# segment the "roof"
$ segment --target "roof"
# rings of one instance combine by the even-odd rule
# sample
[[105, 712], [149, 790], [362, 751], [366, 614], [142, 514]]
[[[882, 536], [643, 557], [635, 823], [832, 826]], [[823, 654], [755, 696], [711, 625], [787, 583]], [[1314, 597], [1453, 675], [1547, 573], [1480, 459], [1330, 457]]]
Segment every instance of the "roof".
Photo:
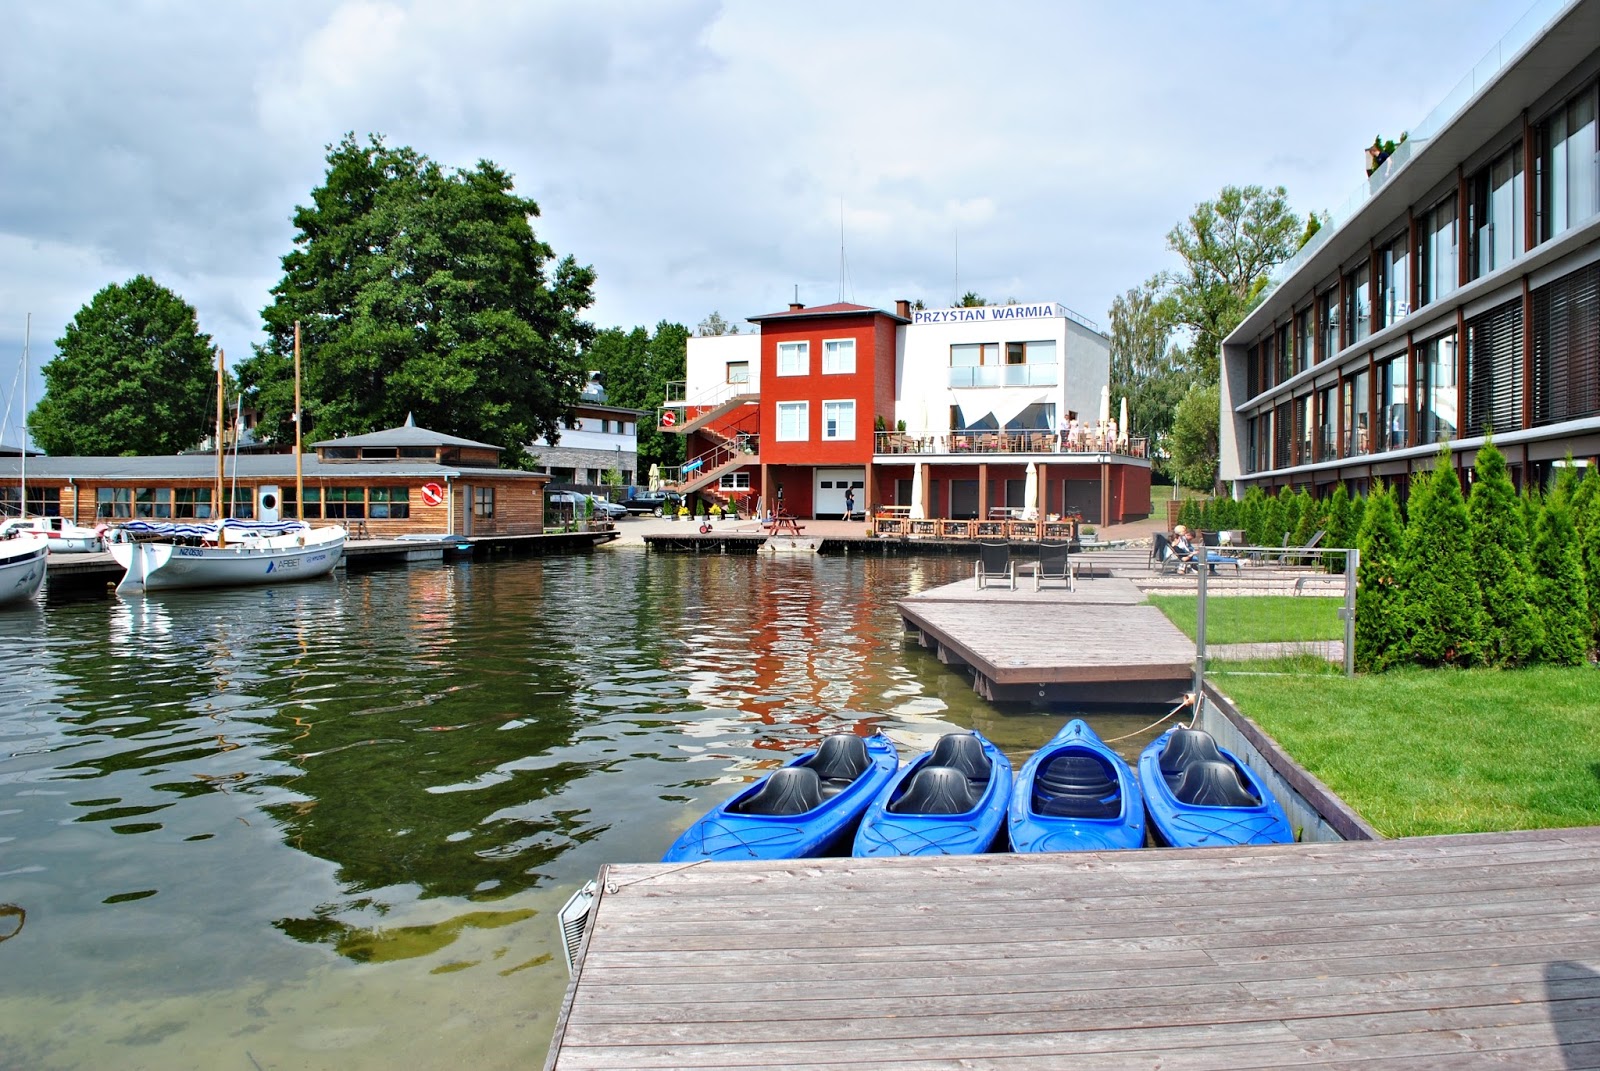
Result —
[[39, 451], [29, 448], [24, 451], [24, 448], [0, 442], [0, 456], [4, 456], [15, 457], [20, 456], [25, 452], [27, 456], [32, 457], [40, 456]]
[[[214, 479], [217, 471], [215, 454], [186, 454], [169, 456], [110, 457], [100, 456], [40, 457], [28, 459], [27, 472], [30, 479], [116, 480]], [[480, 466], [441, 465], [426, 461], [321, 462], [315, 454], [301, 454], [302, 472], [306, 478], [354, 478], [391, 481], [418, 478], [435, 479], [490, 473], [503, 477], [550, 478], [544, 474]], [[225, 478], [294, 480], [295, 454], [230, 454], [225, 461]], [[0, 480], [14, 479], [20, 472], [20, 459], [0, 456]]]
[[836, 303], [814, 307], [794, 309], [748, 317], [748, 322], [760, 324], [765, 321], [798, 319], [818, 317], [837, 317], [867, 315], [881, 315], [900, 323], [910, 323], [910, 320], [877, 308], [848, 303]]
[[450, 435], [415, 426], [408, 415], [406, 424], [395, 428], [319, 442], [312, 444], [315, 448], [334, 447], [397, 447], [452, 446], [488, 449], [500, 451], [502, 447]]

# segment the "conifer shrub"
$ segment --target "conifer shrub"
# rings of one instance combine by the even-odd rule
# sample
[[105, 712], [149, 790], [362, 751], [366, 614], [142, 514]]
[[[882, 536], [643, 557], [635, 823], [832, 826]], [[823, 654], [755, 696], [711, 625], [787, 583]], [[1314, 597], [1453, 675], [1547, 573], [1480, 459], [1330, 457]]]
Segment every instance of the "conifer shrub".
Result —
[[[1326, 545], [1335, 548], [1350, 548], [1356, 532], [1351, 523], [1351, 506], [1350, 497], [1344, 485], [1341, 481], [1334, 488], [1324, 505], [1326, 513]], [[1329, 556], [1324, 559], [1329, 572], [1343, 572], [1346, 564], [1342, 556]]]
[[1482, 649], [1485, 662], [1495, 666], [1514, 667], [1527, 664], [1541, 646], [1543, 627], [1539, 612], [1533, 603], [1527, 535], [1517, 497], [1501, 453], [1487, 436], [1475, 459], [1473, 484], [1468, 502], [1472, 551], [1485, 621]]
[[1266, 538], [1264, 520], [1266, 496], [1259, 486], [1252, 486], [1247, 492], [1241, 505], [1242, 525], [1245, 531], [1247, 544], [1257, 546], [1265, 545]]
[[1320, 529], [1326, 539], [1326, 531], [1323, 504], [1312, 496], [1303, 488], [1295, 495], [1297, 519], [1294, 529], [1290, 535], [1290, 545], [1304, 547]]
[[1469, 516], [1447, 444], [1441, 448], [1432, 473], [1417, 478], [1410, 498], [1401, 573], [1405, 590], [1406, 645], [1412, 660], [1423, 665], [1471, 666], [1481, 661], [1482, 604], [1471, 547]]
[[1586, 592], [1591, 623], [1591, 646], [1600, 650], [1600, 474], [1592, 466], [1573, 497], [1574, 522], [1580, 542], [1580, 554], [1586, 578]]
[[1362, 525], [1356, 541], [1360, 554], [1356, 597], [1355, 664], [1363, 672], [1376, 672], [1405, 661], [1408, 656], [1406, 647], [1405, 592], [1399, 576], [1404, 535], [1394, 494], [1379, 482], [1366, 500]]
[[1567, 496], [1559, 484], [1546, 499], [1536, 524], [1532, 551], [1534, 599], [1543, 619], [1543, 641], [1539, 649], [1539, 660], [1552, 664], [1577, 665], [1585, 660], [1593, 637], [1582, 558]]

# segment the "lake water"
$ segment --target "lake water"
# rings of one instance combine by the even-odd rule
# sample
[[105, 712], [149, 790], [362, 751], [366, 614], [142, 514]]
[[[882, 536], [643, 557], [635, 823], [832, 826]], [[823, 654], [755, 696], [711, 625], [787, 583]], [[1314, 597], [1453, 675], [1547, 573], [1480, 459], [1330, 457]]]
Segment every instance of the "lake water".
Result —
[[[696, 815], [821, 734], [861, 726], [889, 731], [907, 757], [953, 727], [981, 729], [1019, 764], [1062, 725], [1064, 714], [999, 709], [975, 697], [966, 679], [902, 638], [895, 600], [971, 573], [961, 559], [658, 555], [635, 548], [603, 548], [585, 556], [420, 566], [346, 575], [294, 587], [63, 602], [0, 612], [0, 1068], [238, 1069], [443, 1067], [530, 1068], [543, 1061], [567, 979], [555, 919], [561, 903], [605, 862], [655, 860]], [[1152, 720], [1145, 711], [1091, 716], [1104, 737], [1132, 732]], [[1133, 755], [1153, 729], [1117, 746]]]

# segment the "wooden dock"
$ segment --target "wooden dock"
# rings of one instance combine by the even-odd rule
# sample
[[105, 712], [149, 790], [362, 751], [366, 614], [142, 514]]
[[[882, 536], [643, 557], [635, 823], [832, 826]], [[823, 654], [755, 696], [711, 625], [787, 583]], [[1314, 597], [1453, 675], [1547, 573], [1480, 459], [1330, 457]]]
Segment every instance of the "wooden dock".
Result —
[[1154, 606], [1140, 604], [1143, 596], [1130, 580], [1112, 577], [1079, 580], [1074, 591], [1055, 583], [1035, 592], [1032, 576], [1022, 576], [1015, 591], [994, 584], [978, 590], [972, 578], [932, 589], [900, 601], [899, 609], [907, 630], [944, 663], [970, 669], [975, 689], [988, 700], [1060, 702], [1085, 701], [1160, 702], [1173, 700], [1192, 685], [1195, 645]]
[[556, 1029], [547, 1069], [754, 1068], [1222, 1069], [1303, 1066], [1354, 1068], [1589, 1068], [1600, 1066], [1600, 827], [1334, 844], [1006, 856], [606, 866], [583, 950]]

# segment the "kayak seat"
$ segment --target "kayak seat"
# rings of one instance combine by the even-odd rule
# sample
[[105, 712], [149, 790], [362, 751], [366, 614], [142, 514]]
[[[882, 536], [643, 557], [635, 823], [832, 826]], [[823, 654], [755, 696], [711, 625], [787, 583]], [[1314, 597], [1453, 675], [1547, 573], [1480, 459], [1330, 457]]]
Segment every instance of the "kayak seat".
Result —
[[979, 739], [970, 733], [954, 733], [941, 736], [932, 750], [927, 765], [931, 767], [944, 767], [960, 771], [974, 787], [980, 789], [987, 785], [992, 773], [991, 763]]
[[910, 784], [900, 798], [886, 809], [894, 814], [928, 814], [945, 815], [966, 813], [974, 808], [976, 800], [968, 779], [963, 771], [947, 767], [927, 765], [913, 775]]
[[1226, 807], [1257, 807], [1262, 802], [1241, 783], [1239, 776], [1232, 765], [1224, 761], [1211, 761], [1203, 760], [1190, 765], [1174, 793], [1180, 802], [1193, 806]]
[[1109, 764], [1096, 755], [1082, 752], [1070, 752], [1054, 757], [1040, 766], [1035, 775], [1035, 791], [1046, 796], [1081, 795], [1104, 797], [1118, 792], [1117, 779]]
[[786, 767], [776, 771], [767, 778], [756, 794], [735, 809], [736, 813], [775, 816], [793, 816], [802, 814], [819, 806], [823, 799], [820, 782], [814, 771], [805, 767]]
[[871, 763], [864, 739], [853, 734], [836, 734], [823, 739], [815, 755], [804, 765], [820, 779], [823, 798], [828, 798], [842, 791], [869, 769]]
[[1170, 787], [1176, 789], [1185, 770], [1194, 763], [1204, 761], [1226, 763], [1212, 737], [1202, 730], [1186, 729], [1176, 729], [1170, 733], [1159, 757], [1160, 771]]
[[1055, 796], [1045, 796], [1035, 791], [1032, 810], [1037, 814], [1052, 817], [1081, 818], [1116, 818], [1121, 812], [1120, 796], [1113, 785], [1113, 793], [1108, 797], [1092, 794], [1071, 794]]

